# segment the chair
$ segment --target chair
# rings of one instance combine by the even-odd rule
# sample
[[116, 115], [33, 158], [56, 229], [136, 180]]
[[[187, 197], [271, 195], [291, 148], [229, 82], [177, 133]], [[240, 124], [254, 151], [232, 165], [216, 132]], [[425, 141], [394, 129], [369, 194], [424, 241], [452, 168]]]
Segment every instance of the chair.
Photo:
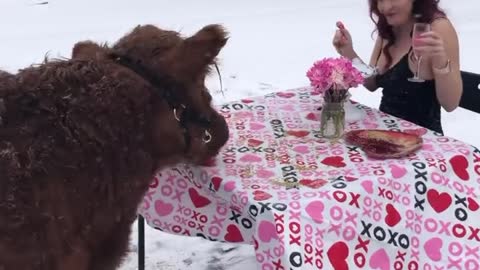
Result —
[[461, 71], [461, 75], [463, 82], [463, 94], [461, 98], [459, 106], [465, 109], [469, 110], [473, 112], [480, 113], [480, 74], [470, 73], [472, 72]]

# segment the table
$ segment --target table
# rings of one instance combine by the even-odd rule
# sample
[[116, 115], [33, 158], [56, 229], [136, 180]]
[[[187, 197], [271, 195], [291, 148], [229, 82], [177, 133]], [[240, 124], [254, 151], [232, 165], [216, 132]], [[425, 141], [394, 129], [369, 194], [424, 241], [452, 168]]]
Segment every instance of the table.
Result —
[[423, 136], [424, 144], [421, 150], [403, 159], [389, 160], [376, 160], [368, 158], [358, 147], [347, 145], [341, 140], [331, 141], [322, 139], [318, 134], [321, 98], [312, 94], [307, 87], [284, 91], [221, 105], [219, 109], [228, 121], [231, 132], [230, 140], [213, 163], [202, 167], [180, 165], [162, 170], [153, 180], [139, 211], [149, 225], [164, 231], [181, 235], [197, 236], [214, 241], [246, 243], [254, 245], [259, 269], [480, 269], [480, 150], [459, 140], [440, 135], [405, 121], [352, 101], [346, 102], [347, 130], [373, 128], [414, 132]]

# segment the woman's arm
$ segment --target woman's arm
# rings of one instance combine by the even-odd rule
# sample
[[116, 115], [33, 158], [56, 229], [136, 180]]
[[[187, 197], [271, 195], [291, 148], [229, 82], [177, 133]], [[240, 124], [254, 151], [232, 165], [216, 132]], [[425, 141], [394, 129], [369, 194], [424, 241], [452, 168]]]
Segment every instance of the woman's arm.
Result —
[[[338, 28], [335, 33], [333, 40], [333, 45], [339, 54], [351, 60], [356, 64], [355, 62], [360, 62], [359, 65], [363, 68], [368, 69], [367, 65], [357, 54], [353, 48], [352, 38], [349, 32], [341, 22], [337, 22], [337, 26]], [[376, 61], [381, 51], [382, 42], [380, 36], [376, 41], [370, 60], [369, 65], [370, 67], [374, 67], [376, 65]], [[363, 85], [370, 91], [374, 91], [378, 88], [375, 80], [375, 76], [369, 76], [365, 81]]]
[[[381, 37], [377, 37], [370, 59], [369, 64], [369, 66], [374, 67], [376, 67], [377, 63], [377, 61], [381, 53], [382, 48], [382, 41]], [[370, 91], [376, 91], [378, 88], [376, 81], [375, 76], [371, 76], [364, 81], [364, 87], [368, 89]]]
[[[436, 91], [439, 102], [446, 111], [450, 112], [457, 108], [459, 104], [463, 91], [463, 84], [460, 72], [459, 53], [459, 46], [457, 34], [453, 26], [448, 19], [440, 19], [433, 22], [432, 27], [433, 31], [435, 31], [439, 34], [443, 41], [445, 49], [445, 53], [444, 57], [432, 58], [432, 67], [434, 74], [436, 85]], [[450, 60], [450, 72], [446, 74], [442, 74], [439, 72], [435, 72], [435, 70], [444, 68], [447, 64], [448, 60]]]
[[437, 98], [441, 106], [448, 112], [455, 110], [458, 106], [463, 92], [463, 85], [460, 72], [459, 55], [459, 46], [457, 34], [452, 24], [448, 19], [441, 18], [436, 20], [432, 24], [432, 31], [422, 35], [421, 40], [421, 44], [424, 51], [430, 58], [430, 67], [434, 76]]

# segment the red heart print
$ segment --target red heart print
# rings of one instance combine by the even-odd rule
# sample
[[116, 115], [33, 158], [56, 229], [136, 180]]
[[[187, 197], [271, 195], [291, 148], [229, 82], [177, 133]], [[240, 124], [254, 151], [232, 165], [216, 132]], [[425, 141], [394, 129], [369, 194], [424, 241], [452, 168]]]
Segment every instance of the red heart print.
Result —
[[255, 139], [248, 139], [248, 145], [251, 147], [257, 147], [264, 143], [263, 141]]
[[282, 98], [291, 98], [295, 96], [295, 94], [293, 93], [280, 92], [276, 94], [278, 95], [277, 96], [281, 97]]
[[152, 181], [149, 186], [149, 188], [154, 188], [158, 187], [159, 183], [159, 179], [156, 175]]
[[306, 117], [306, 119], [313, 121], [318, 121], [318, 118], [316, 114], [314, 113], [309, 113]]
[[236, 225], [230, 224], [227, 228], [227, 233], [224, 238], [227, 242], [232, 242], [234, 243], [243, 242], [244, 240], [240, 231]]
[[222, 181], [223, 181], [223, 179], [219, 177], [213, 177], [211, 180], [213, 187], [215, 191], [218, 191]]
[[323, 159], [321, 163], [327, 165], [327, 166], [340, 167], [345, 167], [346, 165], [344, 161], [344, 158], [339, 156], [331, 156], [333, 157], [328, 157], [324, 159]]
[[327, 183], [327, 181], [322, 179], [314, 179], [316, 180], [308, 179], [303, 179], [298, 182], [301, 184], [301, 185], [309, 187], [315, 189], [315, 188], [319, 188], [323, 186]]
[[331, 246], [327, 252], [328, 257], [330, 262], [333, 267], [334, 270], [348, 270], [349, 268], [346, 260], [349, 254], [349, 249], [347, 245], [343, 242], [337, 242]]
[[196, 208], [201, 208], [206, 206], [210, 204], [211, 202], [209, 199], [203, 196], [201, 196], [195, 188], [189, 188], [188, 192], [192, 201], [192, 202]]
[[397, 225], [401, 220], [401, 217], [399, 213], [396, 209], [392, 204], [387, 204], [386, 208], [387, 214], [387, 215], [385, 218], [385, 222], [388, 226], [393, 227]]
[[311, 133], [309, 131], [301, 130], [296, 130], [294, 131], [290, 130], [286, 132], [288, 133], [287, 134], [291, 136], [294, 136], [300, 138], [305, 137]]
[[345, 176], [345, 180], [348, 182], [350, 182], [358, 180], [358, 178], [351, 176]]
[[444, 211], [450, 206], [452, 202], [452, 198], [451, 197], [448, 193], [444, 192], [445, 193], [439, 193], [436, 189], [432, 189], [427, 192], [427, 199], [429, 203], [432, 207], [437, 213], [440, 213]]
[[250, 99], [242, 99], [241, 101], [246, 104], [253, 103], [254, 101]]
[[452, 157], [449, 161], [456, 175], [461, 179], [465, 181], [467, 181], [470, 179], [469, 174], [467, 170], [469, 164], [468, 161], [465, 156], [459, 155]]
[[253, 192], [254, 196], [254, 200], [258, 201], [262, 201], [270, 199], [273, 196], [271, 195], [270, 194], [263, 191], [257, 190], [256, 190]]
[[476, 211], [480, 208], [479, 204], [473, 199], [472, 198], [468, 198], [468, 207], [470, 210], [475, 212]]

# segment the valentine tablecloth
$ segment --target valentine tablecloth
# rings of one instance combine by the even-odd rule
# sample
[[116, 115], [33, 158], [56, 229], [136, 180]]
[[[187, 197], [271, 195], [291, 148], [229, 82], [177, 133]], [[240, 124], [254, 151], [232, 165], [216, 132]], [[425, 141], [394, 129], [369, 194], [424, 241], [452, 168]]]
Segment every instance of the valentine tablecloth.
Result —
[[322, 139], [318, 134], [321, 98], [311, 94], [310, 88], [299, 88], [221, 105], [218, 109], [227, 119], [231, 132], [230, 140], [213, 163], [202, 167], [181, 165], [163, 170], [155, 177], [139, 211], [150, 226], [176, 234], [202, 237], [214, 241], [241, 242], [254, 244], [259, 269], [480, 269], [480, 151], [471, 145], [430, 131], [350, 100], [345, 104], [347, 117], [346, 130], [370, 128], [407, 131], [422, 135], [424, 144], [421, 150], [403, 159], [383, 160], [370, 159], [357, 147], [345, 144], [343, 140], [330, 141]]

